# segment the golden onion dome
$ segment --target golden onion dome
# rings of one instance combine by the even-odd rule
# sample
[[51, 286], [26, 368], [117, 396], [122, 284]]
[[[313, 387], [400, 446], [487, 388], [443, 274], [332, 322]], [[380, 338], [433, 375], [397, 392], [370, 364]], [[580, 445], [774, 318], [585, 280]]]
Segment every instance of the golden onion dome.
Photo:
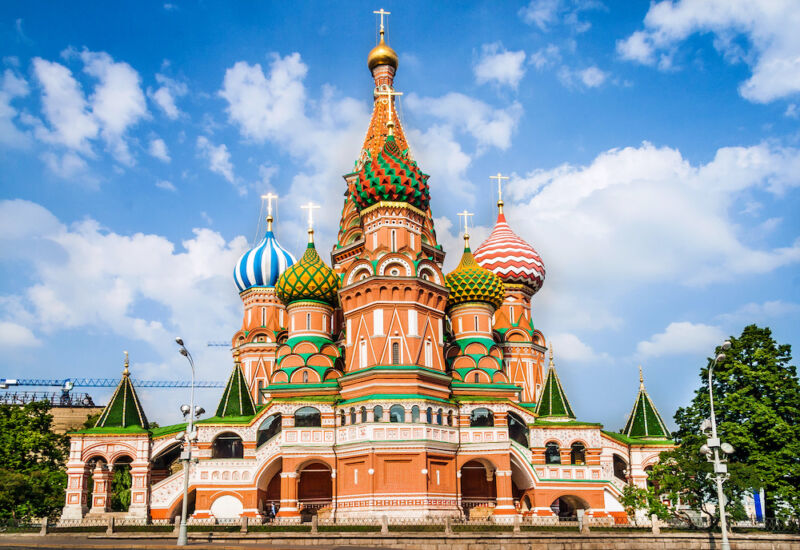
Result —
[[395, 51], [386, 44], [383, 31], [381, 31], [380, 40], [379, 44], [371, 50], [368, 56], [368, 66], [371, 72], [376, 67], [382, 65], [390, 65], [395, 69], [397, 69], [398, 63], [398, 57]]
[[447, 302], [447, 307], [450, 308], [463, 303], [474, 302], [483, 302], [491, 304], [495, 309], [499, 309], [503, 302], [505, 293], [504, 282], [493, 272], [480, 266], [470, 250], [467, 236], [465, 236], [465, 248], [460, 262], [456, 269], [445, 276], [446, 286], [450, 292]]

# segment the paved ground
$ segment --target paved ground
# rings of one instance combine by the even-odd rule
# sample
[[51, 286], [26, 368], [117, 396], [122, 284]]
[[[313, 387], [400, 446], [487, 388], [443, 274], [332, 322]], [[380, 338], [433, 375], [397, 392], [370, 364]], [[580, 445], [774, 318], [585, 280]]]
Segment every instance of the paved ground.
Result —
[[[77, 549], [97, 550], [104, 549], [125, 550], [129, 549], [144, 550], [155, 550], [174, 549], [176, 545], [174, 539], [128, 539], [124, 538], [104, 539], [93, 539], [83, 535], [48, 535], [43, 537], [36, 535], [3, 535], [0, 539], [0, 549], [18, 550], [31, 548], [48, 550]], [[273, 550], [309, 550], [310, 546], [278, 546], [272, 545], [265, 541], [238, 541], [234, 543], [230, 541], [212, 541], [190, 538], [189, 547], [195, 549], [232, 550], [238, 550], [243, 547], [255, 549], [266, 548]], [[351, 546], [329, 545], [313, 547], [320, 550], [379, 550], [374, 546]]]

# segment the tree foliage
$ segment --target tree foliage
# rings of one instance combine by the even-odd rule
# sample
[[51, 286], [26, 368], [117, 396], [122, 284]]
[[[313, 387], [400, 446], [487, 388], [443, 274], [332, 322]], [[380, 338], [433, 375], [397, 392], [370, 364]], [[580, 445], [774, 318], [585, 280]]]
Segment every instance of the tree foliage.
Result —
[[0, 405], [0, 519], [25, 519], [36, 516], [54, 515], [62, 508], [67, 477], [64, 468], [68, 450], [68, 439], [51, 431], [52, 417], [49, 413], [49, 404], [45, 402], [34, 402], [23, 406]]
[[[767, 517], [772, 517], [775, 513], [798, 516], [800, 510], [800, 391], [796, 369], [791, 363], [791, 346], [778, 344], [772, 337], [770, 329], [749, 324], [738, 338], [730, 338], [731, 349], [726, 351], [726, 359], [717, 363], [713, 373], [714, 404], [719, 437], [734, 446], [734, 452], [728, 459], [729, 478], [724, 485], [729, 511], [734, 519], [744, 514], [740, 500], [745, 492], [763, 488], [766, 496]], [[716, 506], [717, 496], [712, 464], [698, 452], [708, 435], [700, 433], [700, 425], [710, 414], [708, 387], [708, 370], [714, 361], [710, 359], [700, 373], [700, 384], [691, 403], [677, 411], [674, 418], [678, 427], [673, 437], [680, 447], [663, 455], [650, 476], [664, 496], [710, 513], [713, 525], [719, 518], [709, 512]], [[717, 347], [715, 355], [723, 351]]]

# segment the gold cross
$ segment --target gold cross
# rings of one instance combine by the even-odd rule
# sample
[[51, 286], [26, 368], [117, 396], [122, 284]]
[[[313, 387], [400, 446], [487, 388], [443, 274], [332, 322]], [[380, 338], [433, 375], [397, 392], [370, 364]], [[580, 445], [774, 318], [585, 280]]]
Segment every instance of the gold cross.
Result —
[[306, 204], [301, 206], [302, 209], [308, 209], [308, 230], [313, 233], [313, 210], [321, 208], [321, 206], [313, 203], [310, 201]]
[[379, 90], [375, 93], [380, 96], [387, 96], [387, 126], [389, 129], [389, 135], [393, 134], [394, 123], [392, 119], [392, 98], [395, 96], [401, 96], [404, 94], [402, 92], [398, 92], [388, 87], [384, 92]]
[[464, 233], [466, 239], [469, 236], [468, 233], [468, 224], [469, 218], [473, 216], [474, 214], [465, 210], [462, 212], [456, 214], [463, 219], [464, 227]]
[[385, 11], [382, 7], [381, 9], [377, 11], [373, 11], [374, 14], [379, 14], [380, 16], [380, 31], [383, 32], [384, 28], [384, 15], [389, 15], [392, 13]]
[[504, 176], [498, 171], [497, 175], [489, 176], [490, 179], [496, 179], [498, 187], [498, 200], [502, 202], [502, 180], [508, 180], [509, 178], [508, 176]]

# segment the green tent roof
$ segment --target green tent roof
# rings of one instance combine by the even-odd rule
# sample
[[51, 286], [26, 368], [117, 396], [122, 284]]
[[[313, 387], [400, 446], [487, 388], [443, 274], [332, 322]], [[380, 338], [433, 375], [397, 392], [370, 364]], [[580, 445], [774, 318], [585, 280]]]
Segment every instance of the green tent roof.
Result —
[[622, 432], [625, 435], [632, 438], [653, 439], [669, 439], [670, 434], [663, 420], [652, 402], [645, 388], [640, 366], [640, 388], [635, 403]]
[[140, 427], [148, 430], [148, 422], [137, 395], [129, 376], [129, 364], [127, 352], [125, 352], [125, 367], [123, 371], [123, 376], [112, 397], [95, 424], [95, 428], [121, 428]]
[[220, 418], [229, 417], [233, 417], [250, 416], [255, 414], [256, 410], [241, 368], [241, 364], [237, 359], [217, 409], [215, 416]]
[[550, 348], [550, 362], [545, 383], [544, 388], [536, 408], [536, 413], [539, 418], [557, 420], [576, 419], [562, 387], [554, 366], [552, 347]]

